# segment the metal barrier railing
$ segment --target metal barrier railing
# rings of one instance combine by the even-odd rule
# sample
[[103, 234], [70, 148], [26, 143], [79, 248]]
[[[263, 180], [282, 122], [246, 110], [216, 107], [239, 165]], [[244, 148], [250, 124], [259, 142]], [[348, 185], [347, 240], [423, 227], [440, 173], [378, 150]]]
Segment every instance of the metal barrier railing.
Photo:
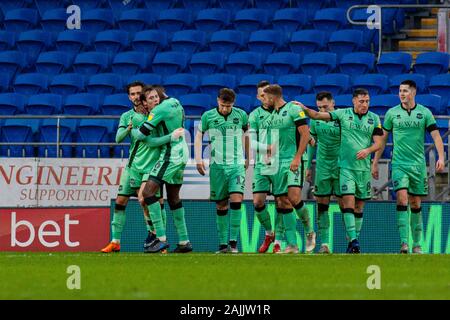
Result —
[[[383, 38], [382, 10], [385, 8], [400, 8], [409, 9], [407, 8], [416, 9], [432, 9], [436, 8], [441, 9], [450, 9], [450, 5], [436, 5], [432, 4], [422, 5], [409, 5], [395, 4], [377, 5], [354, 5], [347, 9], [347, 19], [350, 24], [354, 25], [367, 26], [371, 26], [373, 30], [373, 28], [378, 29], [379, 37], [378, 42], [379, 40], [378, 47], [378, 61], [380, 58], [382, 50]], [[378, 18], [377, 16], [376, 22], [371, 24], [367, 21], [366, 22], [354, 21], [351, 17], [351, 12], [356, 9], [369, 8], [369, 7], [379, 11]], [[377, 15], [378, 11], [375, 11]]]

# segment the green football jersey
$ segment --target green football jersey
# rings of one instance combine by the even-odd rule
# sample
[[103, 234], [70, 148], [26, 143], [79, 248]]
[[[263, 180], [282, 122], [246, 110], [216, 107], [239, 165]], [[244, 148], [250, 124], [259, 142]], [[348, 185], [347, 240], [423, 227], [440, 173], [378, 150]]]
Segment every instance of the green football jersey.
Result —
[[[152, 168], [160, 156], [160, 147], [151, 147], [143, 141], [137, 141], [132, 136], [131, 138], [132, 144], [130, 148], [130, 154], [129, 158], [128, 167], [132, 168], [142, 173], [148, 173]], [[147, 117], [145, 114], [135, 113], [132, 120], [134, 128], [138, 128], [146, 121]], [[157, 130], [152, 130], [149, 135], [146, 139], [158, 137], [158, 134]]]
[[340, 145], [340, 126], [338, 121], [332, 121], [310, 120], [310, 132], [312, 136], [316, 139], [317, 148], [316, 161], [316, 167], [322, 170], [335, 170], [338, 166], [338, 161]]
[[200, 132], [208, 134], [211, 146], [211, 163], [215, 163], [217, 165], [233, 165], [244, 164], [243, 148], [242, 143], [242, 137], [248, 126], [248, 115], [241, 109], [233, 107], [231, 113], [226, 116], [222, 115], [217, 108], [212, 109], [204, 113], [201, 118], [201, 122], [199, 126]]
[[277, 111], [275, 110], [272, 112], [270, 125], [272, 141], [276, 144], [277, 153], [273, 156], [281, 162], [285, 162], [293, 160], [297, 152], [300, 136], [297, 130], [298, 126], [307, 124], [307, 118], [301, 107], [292, 102], [288, 102]]
[[372, 135], [377, 134], [377, 130], [381, 130], [381, 123], [378, 115], [370, 111], [363, 115], [359, 115], [355, 113], [353, 108], [344, 108], [330, 112], [331, 120], [339, 122], [341, 129], [341, 142], [339, 154], [339, 167], [357, 171], [370, 171], [370, 157], [360, 160], [357, 159], [357, 153], [361, 150], [370, 147], [372, 144]]
[[[167, 98], [154, 108], [149, 115], [147, 120], [139, 130], [148, 136], [152, 131], [156, 130], [159, 137], [167, 135], [179, 128], [184, 127], [185, 114], [182, 106], [178, 100], [174, 98]], [[164, 161], [179, 162], [186, 162], [188, 155], [188, 147], [184, 136], [180, 137], [180, 138], [171, 140], [170, 142], [162, 146], [160, 151]]]
[[416, 103], [416, 106], [409, 112], [400, 105], [399, 105], [388, 110], [385, 116], [383, 127], [386, 131], [392, 132], [393, 136], [393, 151], [392, 166], [408, 166], [425, 165], [425, 155], [424, 148], [425, 130], [432, 131], [437, 129], [436, 122], [430, 110], [422, 105]]
[[255, 165], [258, 166], [266, 165], [264, 159], [268, 145], [272, 144], [271, 137], [270, 129], [271, 119], [273, 109], [266, 109], [262, 105], [251, 112], [249, 116], [249, 132], [252, 137], [252, 143], [257, 145], [252, 147], [256, 154], [256, 161]]

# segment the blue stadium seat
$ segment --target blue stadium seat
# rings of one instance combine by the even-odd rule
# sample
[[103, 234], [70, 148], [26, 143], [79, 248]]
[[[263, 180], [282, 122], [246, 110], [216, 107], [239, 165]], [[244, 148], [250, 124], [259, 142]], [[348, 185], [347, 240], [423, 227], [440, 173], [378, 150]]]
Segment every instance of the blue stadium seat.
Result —
[[282, 32], [274, 30], [260, 30], [251, 33], [249, 38], [248, 45], [249, 50], [257, 52], [264, 54], [269, 54], [273, 52], [276, 52], [279, 48], [283, 46], [285, 42], [284, 36], [285, 36]]
[[247, 8], [249, 5], [249, 0], [217, 0], [218, 6], [221, 8], [227, 9], [231, 11], [233, 16], [237, 11]]
[[374, 54], [366, 52], [355, 52], [353, 53], [345, 54], [342, 58], [340, 62], [339, 67], [340, 72], [348, 74], [353, 77], [355, 76], [364, 74], [372, 72], [374, 68], [375, 58]]
[[377, 69], [379, 73], [385, 74], [391, 77], [396, 75], [408, 73], [410, 71], [412, 60], [411, 54], [403, 52], [390, 52], [381, 54], [380, 58], [377, 64]]
[[152, 68], [153, 72], [166, 75], [172, 74], [179, 73], [183, 72], [186, 68], [189, 56], [187, 54], [180, 52], [168, 51], [170, 52], [160, 52], [156, 54], [153, 60]]
[[207, 94], [190, 94], [184, 95], [179, 97], [179, 100], [183, 107], [186, 115], [201, 115], [202, 113], [210, 108], [213, 102], [215, 103], [216, 100], [212, 101], [211, 95]]
[[209, 46], [212, 51], [221, 52], [226, 55], [233, 53], [240, 50], [243, 47], [245, 38], [244, 34], [242, 32], [235, 30], [224, 30], [218, 31], [213, 33], [209, 42]]
[[90, 46], [90, 38], [89, 33], [81, 30], [65, 30], [67, 31], [60, 32], [57, 37], [56, 42], [56, 46], [59, 51], [65, 51], [74, 54], [84, 51]]
[[153, 18], [152, 11], [145, 9], [133, 9], [131, 10], [123, 11], [120, 16], [119, 20], [116, 22], [121, 30], [131, 33], [131, 34], [151, 28], [153, 24]]
[[0, 16], [3, 11], [3, 15], [5, 15], [8, 11], [13, 10], [19, 8], [24, 8], [29, 5], [30, 1], [31, 0], [3, 0], [1, 1], [0, 2]]
[[129, 96], [125, 93], [118, 93], [120, 94], [116, 94], [105, 96], [102, 107], [101, 108], [101, 113], [105, 115], [120, 115], [132, 109], [132, 104], [128, 97]]
[[[6, 119], [4, 124], [0, 128], [0, 141], [5, 142], [14, 143], [18, 143], [23, 142], [30, 143], [34, 141], [34, 134], [37, 130], [39, 123], [37, 119]], [[0, 147], [0, 156], [15, 157], [34, 157], [34, 146], [16, 145], [4, 145]]]
[[273, 75], [265, 74], [251, 74], [245, 76], [241, 79], [237, 89], [240, 94], [246, 94], [251, 96], [255, 96], [257, 91], [256, 85], [261, 81], [268, 81], [269, 83], [273, 83], [274, 79]]
[[301, 70], [306, 74], [310, 75], [314, 79], [318, 76], [333, 72], [336, 68], [337, 61], [337, 57], [335, 53], [327, 52], [317, 52], [311, 53], [305, 55], [301, 64], [300, 65]]
[[134, 51], [129, 51], [127, 52], [122, 52], [117, 54], [114, 58], [112, 64], [112, 71], [119, 74], [123, 76], [130, 76], [134, 74], [143, 72], [147, 71], [151, 64], [151, 60], [150, 60], [148, 55], [142, 54], [142, 52]]
[[64, 0], [34, 0], [36, 7], [38, 10], [41, 17], [43, 16], [45, 12], [54, 8], [59, 8], [64, 7]]
[[273, 11], [283, 8], [287, 5], [289, 5], [289, 1], [287, 0], [255, 0], [254, 3], [255, 7], [259, 8], [266, 9]]
[[322, 31], [316, 30], [302, 30], [293, 33], [290, 40], [289, 45], [292, 52], [301, 54], [302, 55], [318, 51], [325, 47], [328, 37], [327, 33]]
[[80, 7], [81, 11], [91, 10], [94, 9], [99, 8], [104, 4], [105, 0], [77, 0], [76, 3], [79, 7]]
[[295, 96], [304, 94], [310, 92], [312, 88], [312, 80], [311, 76], [303, 74], [288, 74], [284, 75], [281, 75], [278, 79], [277, 83], [281, 86], [283, 90], [283, 94], [287, 99], [292, 100]]
[[235, 89], [236, 85], [236, 77], [233, 75], [225, 73], [219, 73], [217, 74], [213, 74], [202, 77], [200, 81], [199, 91], [202, 93], [209, 94], [213, 99], [217, 97], [220, 89], [225, 87], [228, 88]]
[[129, 36], [128, 32], [120, 30], [108, 30], [97, 33], [95, 38], [94, 45], [97, 51], [106, 52], [113, 55], [125, 49], [129, 44]]
[[353, 107], [353, 103], [352, 101], [353, 95], [351, 94], [345, 94], [341, 95], [338, 95], [333, 97], [335, 102], [335, 107], [338, 108], [346, 108]]
[[350, 77], [345, 74], [333, 73], [335, 74], [329, 74], [318, 76], [315, 81], [315, 84], [313, 88], [315, 93], [322, 91], [328, 91], [334, 95], [342, 94], [347, 92], [350, 87]]
[[0, 96], [0, 115], [13, 115], [23, 113], [27, 98], [24, 95], [15, 93], [1, 93]]
[[366, 8], [359, 8], [361, 9], [356, 9], [351, 12], [351, 17], [353, 21], [360, 22], [364, 22], [364, 25], [353, 25], [352, 28], [356, 30], [359, 30], [363, 32], [363, 41], [361, 49], [365, 51], [376, 52], [379, 46], [379, 39], [378, 30], [374, 28], [373, 29], [369, 29], [366, 23], [369, 21], [375, 22], [373, 20], [369, 20], [373, 13], [368, 13]]
[[205, 75], [213, 73], [218, 73], [222, 71], [224, 67], [225, 62], [225, 58], [223, 54], [219, 52], [213, 52], [202, 52], [193, 54], [189, 64], [189, 68], [191, 73], [199, 75]]
[[449, 60], [450, 54], [442, 52], [425, 52], [427, 53], [422, 53], [417, 56], [416, 61], [413, 67], [414, 72], [424, 74], [428, 79], [437, 74], [447, 73], [449, 69]]
[[333, 32], [330, 36], [328, 43], [329, 50], [337, 54], [339, 59], [344, 55], [358, 50], [362, 47], [363, 39], [363, 32], [359, 30], [349, 29], [345, 30], [341, 30]]
[[84, 89], [84, 79], [82, 75], [75, 73], [65, 73], [67, 74], [62, 74], [54, 76], [51, 82], [48, 90], [52, 93], [63, 95], [63, 96], [80, 92]]
[[16, 76], [14, 83], [13, 88], [14, 86], [14, 92], [26, 95], [30, 95], [35, 94], [47, 92], [48, 84], [48, 77], [42, 74], [38, 73], [27, 73], [21, 74]]
[[446, 104], [450, 97], [450, 74], [437, 74], [439, 75], [432, 76], [429, 83], [428, 87], [429, 93], [441, 96], [442, 100], [443, 100], [442, 103]]
[[37, 59], [36, 64], [35, 64], [37, 72], [45, 74], [49, 76], [62, 73], [68, 70], [72, 65], [73, 57], [72, 55], [62, 51], [49, 51], [45, 52], [42, 52]]
[[293, 1], [293, 6], [300, 8], [301, 8], [307, 11], [307, 19], [311, 21], [314, 17], [315, 13], [316, 12], [326, 5], [325, 1], [321, 1], [301, 0], [297, 0]]
[[371, 97], [369, 110], [379, 115], [385, 115], [388, 110], [393, 107], [398, 105], [400, 102], [398, 95], [392, 94], [383, 94], [379, 95], [375, 95]]
[[[336, 7], [344, 9], [347, 9], [354, 5], [359, 5], [366, 4], [367, 2], [367, 0], [334, 0], [336, 4]], [[377, 0], [376, 3], [380, 4], [381, 1]], [[392, 1], [397, 3], [400, 1]]]
[[231, 13], [228, 9], [214, 8], [210, 8], [212, 9], [207, 9], [199, 11], [194, 23], [195, 28], [202, 31], [210, 33], [225, 29], [230, 23], [231, 17]]
[[[38, 131], [38, 142], [45, 143], [57, 143], [58, 129], [57, 119], [44, 119], [41, 124]], [[73, 143], [73, 138], [72, 140], [73, 133], [71, 129], [71, 126], [67, 124], [67, 120], [76, 121], [75, 119], [61, 119], [59, 126], [59, 141], [62, 143]], [[48, 145], [44, 146], [38, 146], [37, 150], [38, 154], [37, 157], [57, 157], [57, 147], [54, 145]], [[68, 158], [72, 157], [72, 146], [60, 146], [59, 153], [59, 157], [63, 157]]]
[[102, 52], [93, 51], [91, 52], [84, 52], [80, 53], [76, 56], [73, 65], [74, 72], [84, 75], [93, 75], [98, 73], [105, 72], [109, 68], [110, 64], [109, 54]]
[[9, 90], [10, 88], [10, 84], [12, 79], [13, 78], [6, 74], [0, 74], [0, 92], [4, 92]]
[[159, 16], [156, 20], [156, 25], [158, 29], [171, 33], [185, 29], [191, 25], [192, 21], [191, 11], [184, 9], [169, 9], [167, 10], [162, 10], [159, 15]]
[[304, 95], [299, 95], [294, 97], [294, 100], [301, 102], [301, 103], [310, 108], [312, 108], [317, 109], [316, 104], [316, 94], [302, 94]]
[[267, 10], [255, 8], [247, 9], [237, 11], [233, 23], [235, 29], [240, 31], [247, 32], [253, 32], [264, 28], [268, 24], [269, 18], [269, 11]]
[[295, 73], [299, 69], [301, 58], [302, 57], [298, 54], [290, 52], [280, 52], [274, 53], [269, 55], [266, 60], [264, 64], [264, 70], [266, 73], [274, 75], [276, 77], [284, 74]]
[[150, 55], [151, 58], [153, 58], [157, 52], [162, 50], [167, 47], [168, 43], [167, 33], [163, 31], [157, 30], [147, 30], [141, 31], [136, 33], [133, 40], [131, 44], [134, 50], [143, 52]]
[[[76, 133], [76, 142], [93, 143], [106, 143], [111, 142], [109, 133], [113, 131], [114, 122], [110, 120], [102, 119], [82, 119], [79, 124], [78, 129]], [[110, 158], [110, 148], [107, 146], [76, 146], [75, 149], [75, 153], [77, 157], [92, 158]]]
[[19, 9], [14, 9], [6, 12], [3, 24], [6, 31], [23, 32], [34, 28], [37, 24], [39, 20], [39, 14], [37, 10], [29, 8], [23, 8]]
[[15, 45], [16, 39], [15, 34], [16, 33], [3, 30], [0, 30], [0, 51], [2, 51], [11, 50]]
[[193, 53], [201, 50], [206, 44], [206, 36], [205, 32], [197, 30], [184, 30], [182, 31], [178, 31], [173, 34], [171, 42], [171, 50], [176, 51], [183, 52], [189, 54], [191, 57]]
[[445, 114], [443, 102], [441, 97], [437, 95], [431, 94], [421, 94], [416, 96], [416, 103], [423, 105], [431, 110], [431, 112], [435, 115]]
[[391, 77], [390, 76], [389, 91], [393, 94], [397, 94], [399, 93], [399, 89], [400, 83], [406, 80], [411, 80], [415, 81], [417, 88], [417, 93], [426, 93], [427, 82], [426, 79], [425, 75], [416, 73], [404, 73], [406, 74], [401, 74]]
[[40, 94], [36, 95], [29, 96], [28, 102], [25, 108], [25, 112], [29, 114], [36, 115], [46, 115], [57, 114], [61, 113], [62, 100], [62, 96], [55, 94]]
[[[112, 157], [115, 158], [120, 158], [125, 159], [129, 158], [129, 152], [130, 146], [128, 145], [114, 145], [112, 150], [113, 154]], [[123, 143], [130, 143], [131, 141], [128, 135], [122, 142]], [[110, 134], [114, 139], [112, 138], [113, 141], [115, 141], [115, 134], [116, 133], [112, 132]]]
[[388, 84], [389, 80], [387, 76], [382, 74], [367, 74], [363, 75], [357, 76], [353, 79], [353, 84], [352, 89], [360, 88], [364, 88], [368, 90], [371, 96], [376, 95], [382, 94], [386, 92], [388, 88]]
[[4, 51], [0, 53], [0, 73], [5, 74], [10, 78], [11, 78], [23, 69], [26, 65], [26, 56], [22, 52], [18, 51]]
[[157, 12], [164, 10], [166, 10], [174, 7], [176, 4], [178, 0], [143, 0], [144, 3], [147, 9], [156, 11]]
[[139, 1], [129, 1], [125, 2], [122, 0], [108, 0], [109, 4], [113, 12], [115, 20], [118, 20], [121, 16], [123, 12], [134, 9], [139, 5]]
[[285, 9], [277, 10], [274, 15], [274, 17], [272, 20], [273, 29], [281, 31], [285, 33], [292, 33], [302, 28], [306, 24], [307, 20], [307, 11], [302, 9], [296, 8], [287, 8]]
[[115, 73], [101, 73], [103, 74], [98, 74], [91, 76], [86, 87], [88, 93], [92, 93], [104, 95], [109, 95], [123, 90], [122, 81], [121, 76]]
[[207, 9], [210, 5], [214, 4], [214, 0], [181, 0], [180, 2], [182, 3], [185, 8], [189, 8], [194, 14], [198, 14], [200, 12], [199, 11]]
[[237, 93], [236, 98], [234, 105], [239, 108], [243, 109], [245, 112], [250, 113], [253, 108], [254, 102], [254, 98], [251, 96], [244, 94], [238, 94]]
[[17, 47], [20, 51], [25, 53], [28, 57], [28, 61], [32, 64], [34, 63], [41, 52], [46, 50], [50, 46], [52, 41], [50, 33], [40, 30], [33, 30], [20, 33], [16, 43]]
[[104, 9], [91, 9], [93, 10], [82, 11], [81, 20], [82, 30], [90, 32], [93, 36], [98, 33], [105, 30], [113, 28], [114, 22], [114, 18], [112, 10]]
[[96, 94], [88, 93], [80, 93], [68, 95], [64, 103], [63, 110], [63, 114], [76, 115], [92, 115], [97, 113], [99, 109], [100, 101], [100, 96]]
[[189, 73], [177, 73], [179, 74], [170, 75], [165, 78], [163, 82], [163, 85], [166, 91], [169, 96], [173, 96], [175, 97], [192, 93], [194, 93], [198, 86], [199, 80], [197, 76]]
[[160, 74], [150, 73], [140, 73], [142, 74], [137, 74], [132, 76], [129, 78], [128, 79], [127, 83], [130, 83], [136, 81], [140, 81], [146, 84], [152, 85], [155, 84], [162, 84], [162, 77]]
[[242, 52], [237, 52], [230, 55], [225, 65], [225, 69], [227, 72], [236, 76], [238, 80], [242, 78], [242, 76], [253, 73], [255, 73], [261, 69], [262, 63], [262, 55], [256, 52], [246, 51], [240, 51]]
[[42, 19], [41, 18], [40, 24], [43, 30], [47, 32], [63, 32], [66, 28], [67, 20], [69, 16], [66, 12], [66, 8], [59, 8], [57, 9], [53, 9], [47, 10], [41, 15]]
[[336, 8], [327, 8], [316, 11], [314, 16], [313, 23], [315, 29], [324, 31], [329, 32], [333, 32], [343, 28], [347, 24], [346, 15], [346, 11], [342, 9]]

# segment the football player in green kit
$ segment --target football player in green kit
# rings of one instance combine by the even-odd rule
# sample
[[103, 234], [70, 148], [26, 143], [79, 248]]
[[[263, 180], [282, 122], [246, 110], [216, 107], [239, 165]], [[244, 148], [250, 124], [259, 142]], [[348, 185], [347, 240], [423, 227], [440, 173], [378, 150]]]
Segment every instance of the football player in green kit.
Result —
[[[410, 226], [412, 231], [413, 244], [412, 253], [422, 254], [421, 242], [423, 230], [421, 197], [428, 195], [428, 181], [424, 147], [425, 130], [430, 133], [438, 151], [438, 159], [435, 165], [437, 173], [443, 171], [445, 167], [445, 160], [443, 142], [431, 111], [426, 107], [415, 102], [416, 90], [416, 83], [411, 80], [405, 80], [400, 84], [399, 91], [400, 104], [388, 110], [385, 116], [383, 127], [383, 146], [376, 154], [372, 168], [374, 178], [378, 180], [378, 162], [384, 149], [389, 133], [392, 132], [393, 136], [392, 179], [397, 198], [397, 223], [400, 235], [401, 246], [400, 253], [409, 253], [408, 243]], [[408, 203], [410, 207], [411, 215], [409, 223]]]
[[[338, 121], [334, 121], [310, 120], [310, 132], [315, 141], [315, 146], [308, 145], [308, 160], [306, 177], [307, 181], [312, 182], [311, 177], [311, 166], [314, 155], [317, 149], [316, 165], [315, 170], [314, 193], [317, 203], [317, 209], [318, 215], [317, 219], [319, 236], [321, 240], [321, 246], [318, 253], [330, 253], [329, 243], [330, 239], [329, 233], [330, 223], [328, 210], [331, 196], [337, 196], [340, 208], [343, 208], [342, 198], [340, 193], [339, 180], [338, 160], [340, 145], [340, 127]], [[316, 104], [319, 110], [323, 112], [334, 112], [335, 103], [331, 93], [327, 92], [319, 92], [316, 96]]]
[[[248, 166], [248, 137], [243, 136], [248, 127], [248, 117], [245, 111], [233, 106], [236, 98], [233, 89], [223, 88], [219, 92], [217, 100], [218, 107], [205, 112], [201, 118], [201, 123], [195, 139], [197, 169], [201, 175], [205, 175], [206, 171], [202, 156], [202, 141], [204, 133], [208, 135], [211, 144], [210, 175], [210, 200], [216, 202], [217, 215], [216, 217], [219, 240], [219, 248], [218, 253], [238, 253], [237, 243], [241, 219], [241, 208], [245, 185], [245, 173]], [[245, 147], [245, 159], [243, 155], [243, 143]], [[228, 201], [230, 209], [230, 216], [228, 216]], [[228, 242], [228, 229], [230, 229], [230, 236]]]
[[[169, 143], [162, 145], [160, 152], [160, 156], [151, 170], [143, 179], [146, 183], [142, 191], [142, 195], [146, 204], [149, 208], [151, 220], [156, 230], [156, 238], [150, 245], [145, 248], [145, 252], [150, 253], [162, 252], [170, 246], [167, 242], [165, 225], [162, 216], [159, 201], [159, 192], [163, 183], [166, 187], [167, 199], [174, 219], [174, 223], [179, 237], [179, 241], [174, 252], [180, 253], [184, 253], [192, 251], [192, 246], [189, 240], [186, 226], [184, 209], [179, 194], [182, 185], [184, 169], [188, 159], [188, 149], [184, 135], [176, 139], [172, 139]], [[134, 138], [138, 140], [143, 140], [156, 131], [158, 136], [162, 137], [172, 133], [179, 128], [184, 126], [184, 110], [179, 101], [175, 98], [167, 97], [151, 111], [147, 119], [139, 129], [133, 129], [131, 133]]]
[[287, 243], [284, 253], [298, 253], [297, 239], [296, 237], [296, 213], [301, 220], [307, 236], [306, 252], [313, 252], [315, 245], [315, 234], [312, 223], [309, 218], [309, 213], [301, 198], [301, 190], [303, 186], [304, 178], [304, 171], [302, 157], [305, 152], [310, 139], [310, 135], [306, 116], [301, 108], [293, 102], [287, 102], [283, 99], [282, 88], [277, 84], [267, 86], [264, 90], [262, 98], [264, 104], [273, 110], [270, 121], [270, 133], [272, 146], [269, 150], [269, 156], [270, 164], [267, 168], [269, 177], [273, 187], [272, 192], [275, 198], [277, 210], [277, 214], [282, 216]]
[[329, 121], [338, 121], [341, 129], [341, 143], [339, 153], [339, 177], [340, 191], [343, 198], [343, 203], [344, 207], [342, 211], [347, 235], [349, 242], [347, 253], [360, 253], [360, 249], [359, 242], [357, 238], [357, 231], [360, 232], [362, 225], [364, 203], [371, 198], [371, 171], [370, 154], [380, 150], [382, 143], [382, 131], [379, 116], [369, 111], [370, 98], [367, 89], [356, 89], [353, 93], [353, 108], [345, 108], [336, 110], [332, 112], [317, 112], [302, 105], [302, 108], [311, 119]]

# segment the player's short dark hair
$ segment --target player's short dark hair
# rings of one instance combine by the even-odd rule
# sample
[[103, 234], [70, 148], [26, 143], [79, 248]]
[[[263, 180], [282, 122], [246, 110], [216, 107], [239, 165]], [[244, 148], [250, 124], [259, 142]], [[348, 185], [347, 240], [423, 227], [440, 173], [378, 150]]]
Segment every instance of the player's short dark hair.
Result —
[[357, 97], [361, 95], [369, 95], [369, 94], [368, 90], [367, 90], [363, 88], [358, 88], [353, 91], [353, 98]]
[[151, 85], [145, 85], [142, 92], [144, 94], [151, 91], [152, 91], [156, 89]]
[[277, 84], [274, 84], [270, 85], [263, 90], [264, 92], [264, 93], [273, 95], [279, 97], [281, 97], [283, 93], [282, 92], [282, 87]]
[[323, 91], [316, 94], [316, 101], [321, 101], [325, 99], [329, 100], [329, 101], [333, 100], [333, 98], [332, 93], [325, 91]]
[[411, 88], [417, 89], [417, 86], [415, 81], [411, 80], [405, 80], [401, 82], [400, 85], [407, 85]]
[[270, 85], [269, 81], [265, 80], [260, 81], [257, 85], [257, 89], [265, 87]]
[[143, 89], [145, 86], [145, 84], [140, 81], [136, 81], [129, 83], [126, 87], [127, 94], [130, 94], [130, 88], [133, 87], [141, 86]]
[[225, 102], [226, 102], [230, 103], [235, 102], [236, 96], [236, 95], [233, 89], [227, 88], [223, 88], [219, 90], [218, 98]]

